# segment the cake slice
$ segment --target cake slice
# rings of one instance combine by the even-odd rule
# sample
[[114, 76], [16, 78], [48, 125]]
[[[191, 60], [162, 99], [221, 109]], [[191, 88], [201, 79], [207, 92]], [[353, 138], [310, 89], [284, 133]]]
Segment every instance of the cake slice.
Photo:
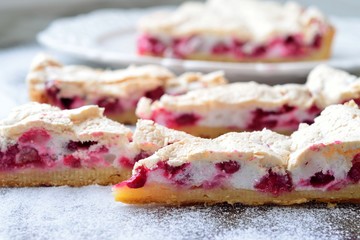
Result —
[[[25, 186], [56, 186], [60, 185], [81, 186], [91, 184], [99, 184], [104, 185], [113, 184], [128, 178], [139, 150], [131, 142], [132, 134], [131, 130], [120, 124], [103, 117], [103, 109], [93, 106], [86, 106], [71, 110], [63, 110], [46, 104], [30, 103], [13, 110], [6, 120], [0, 121], [0, 186], [18, 187]], [[124, 164], [124, 159], [131, 159], [132, 165]]]
[[315, 100], [306, 86], [298, 84], [291, 84], [272, 86], [250, 82], [244, 83], [236, 83], [219, 86], [207, 89], [198, 89], [179, 96], [164, 95], [157, 101], [153, 102], [151, 99], [143, 98], [139, 101], [136, 112], [139, 117], [143, 119], [150, 119], [166, 127], [184, 131], [196, 136], [209, 137], [216, 137], [227, 132], [236, 131], [250, 131], [261, 130], [265, 128], [281, 133], [290, 134], [298, 128], [299, 123], [305, 122], [311, 123], [320, 112], [315, 104]]
[[310, 72], [306, 84], [288, 84], [272, 86], [250, 82], [230, 84], [207, 89], [200, 89], [178, 96], [165, 95], [155, 102], [143, 97], [139, 102], [136, 112], [140, 118], [152, 120], [167, 127], [185, 131], [194, 135], [208, 137], [215, 137], [230, 131], [248, 131], [261, 130], [265, 128], [284, 134], [290, 134], [295, 131], [300, 123], [312, 123], [322, 110], [330, 105], [344, 103], [351, 100], [359, 103], [360, 95], [360, 78], [338, 69], [335, 69], [325, 65], [319, 65]]
[[360, 176], [360, 111], [354, 101], [352, 101], [344, 105], [335, 105], [327, 107], [315, 121], [312, 125], [301, 125], [299, 130], [292, 135], [292, 152], [290, 156], [288, 168], [292, 175], [293, 183], [295, 187], [298, 191], [307, 191], [312, 194], [312, 199], [323, 201], [339, 201], [360, 202], [360, 188], [359, 184]]
[[105, 108], [105, 115], [114, 120], [124, 123], [136, 124], [135, 108], [138, 102], [141, 97], [146, 97], [152, 100], [157, 100], [165, 93], [178, 95], [194, 89], [210, 87], [224, 84], [228, 81], [223, 77], [223, 72], [217, 72], [206, 75], [199, 73], [188, 73], [183, 75], [178, 78], [170, 71], [160, 66], [149, 65], [137, 67], [131, 65], [128, 69], [114, 70], [115, 71], [95, 69], [83, 66], [64, 66], [54, 59], [44, 54], [40, 54], [34, 60], [32, 64], [31, 70], [27, 77], [30, 99], [37, 102], [50, 104], [58, 107], [62, 109], [71, 109], [80, 107], [86, 105], [96, 105]]
[[209, 0], [203, 3], [199, 2], [186, 2], [173, 11], [164, 11], [152, 13], [140, 20], [138, 28], [139, 35], [137, 43], [137, 50], [140, 55], [185, 59], [242, 62], [277, 62], [327, 60], [331, 55], [332, 42], [335, 32], [334, 28], [320, 11], [313, 7], [304, 7], [294, 2], [280, 3], [273, 1], [249, 0]]
[[261, 132], [243, 133], [230, 133], [222, 136], [217, 139], [185, 139], [160, 149], [153, 155], [136, 163], [133, 172], [133, 176], [128, 180], [116, 185], [113, 189], [116, 200], [126, 203], [152, 203], [177, 204], [213, 203], [227, 202], [232, 203], [239, 202], [251, 205], [269, 203], [276, 203], [289, 204], [296, 200], [287, 197], [293, 188], [291, 178], [286, 169], [290, 146], [290, 141], [288, 137], [266, 130]]
[[327, 107], [312, 125], [302, 124], [299, 130], [288, 137], [266, 130], [259, 132], [229, 133], [214, 139], [186, 139], [160, 149], [153, 155], [136, 163], [131, 178], [114, 186], [113, 191], [117, 201], [133, 204], [156, 203], [175, 205], [193, 204], [238, 203], [250, 205], [273, 204], [287, 205], [303, 203], [313, 201], [332, 203], [344, 202], [359, 203], [360, 199], [359, 183], [360, 179], [360, 111], [354, 101], [344, 105], [334, 105]]
[[316, 104], [319, 108], [323, 109], [330, 105], [344, 103], [353, 100], [357, 103], [360, 103], [360, 77], [353, 75], [339, 69], [332, 68], [328, 66], [324, 65], [318, 65], [315, 69], [311, 71], [306, 82], [306, 86], [312, 94], [316, 100]]

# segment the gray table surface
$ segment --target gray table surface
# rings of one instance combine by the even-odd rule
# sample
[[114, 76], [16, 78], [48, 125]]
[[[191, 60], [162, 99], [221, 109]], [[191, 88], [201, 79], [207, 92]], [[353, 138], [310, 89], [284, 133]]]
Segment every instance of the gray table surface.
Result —
[[[249, 207], [238, 205], [233, 206], [225, 205], [215, 206], [175, 207], [151, 206], [130, 206], [114, 202], [111, 192], [110, 187], [89, 186], [81, 188], [60, 187], [52, 188], [40, 188], [0, 189], [0, 239], [312, 239], [360, 239], [360, 206], [354, 205], [339, 205], [334, 208], [329, 208], [323, 204], [312, 204], [288, 207], [265, 206], [259, 207]], [[26, 87], [24, 81], [31, 60], [35, 54], [44, 49], [35, 44], [31, 44], [20, 47], [0, 51], [0, 118], [4, 117], [12, 107], [27, 102]], [[79, 61], [56, 54], [58, 58], [68, 63], [79, 63]]]

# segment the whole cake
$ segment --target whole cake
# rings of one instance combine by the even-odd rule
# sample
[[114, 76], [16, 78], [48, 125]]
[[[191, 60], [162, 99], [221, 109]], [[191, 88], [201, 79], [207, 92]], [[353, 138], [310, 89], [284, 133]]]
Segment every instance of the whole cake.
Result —
[[322, 60], [330, 58], [332, 42], [335, 30], [321, 12], [313, 7], [305, 8], [293, 2], [283, 4], [271, 1], [251, 0], [209, 0], [204, 3], [198, 2], [189, 2], [185, 3], [173, 11], [165, 11], [153, 13], [140, 20], [138, 30], [139, 34], [137, 48], [139, 54], [160, 57], [171, 57], [183, 59], [246, 62], [276, 62]]

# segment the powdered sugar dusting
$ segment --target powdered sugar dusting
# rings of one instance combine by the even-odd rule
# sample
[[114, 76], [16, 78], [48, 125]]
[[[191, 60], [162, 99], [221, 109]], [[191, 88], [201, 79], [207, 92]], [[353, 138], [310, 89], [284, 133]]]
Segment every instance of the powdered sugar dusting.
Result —
[[360, 206], [352, 205], [339, 205], [334, 208], [329, 208], [323, 204], [312, 204], [289, 207], [264, 206], [258, 207], [248, 207], [236, 205], [172, 207], [156, 206], [131, 206], [115, 202], [110, 193], [110, 187], [89, 186], [81, 188], [58, 187], [42, 188], [0, 189], [0, 239], [142, 239], [153, 239], [157, 238], [168, 239], [306, 239], [344, 239], [356, 238], [360, 231], [360, 218], [359, 214]]

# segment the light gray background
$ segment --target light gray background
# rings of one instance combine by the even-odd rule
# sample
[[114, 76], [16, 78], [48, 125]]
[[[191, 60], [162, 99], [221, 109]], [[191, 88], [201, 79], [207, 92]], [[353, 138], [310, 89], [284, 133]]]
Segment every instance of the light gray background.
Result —
[[[34, 40], [36, 33], [44, 28], [54, 19], [63, 16], [71, 16], [91, 11], [96, 9], [107, 8], [127, 8], [146, 7], [167, 4], [165, 5], [180, 4], [183, 0], [75, 0], [0, 0], [0, 47], [5, 47], [12, 46], [29, 41]], [[328, 14], [342, 16], [360, 16], [360, 0], [318, 0], [314, 1], [310, 0], [296, 0], [305, 5], [315, 5]]]

